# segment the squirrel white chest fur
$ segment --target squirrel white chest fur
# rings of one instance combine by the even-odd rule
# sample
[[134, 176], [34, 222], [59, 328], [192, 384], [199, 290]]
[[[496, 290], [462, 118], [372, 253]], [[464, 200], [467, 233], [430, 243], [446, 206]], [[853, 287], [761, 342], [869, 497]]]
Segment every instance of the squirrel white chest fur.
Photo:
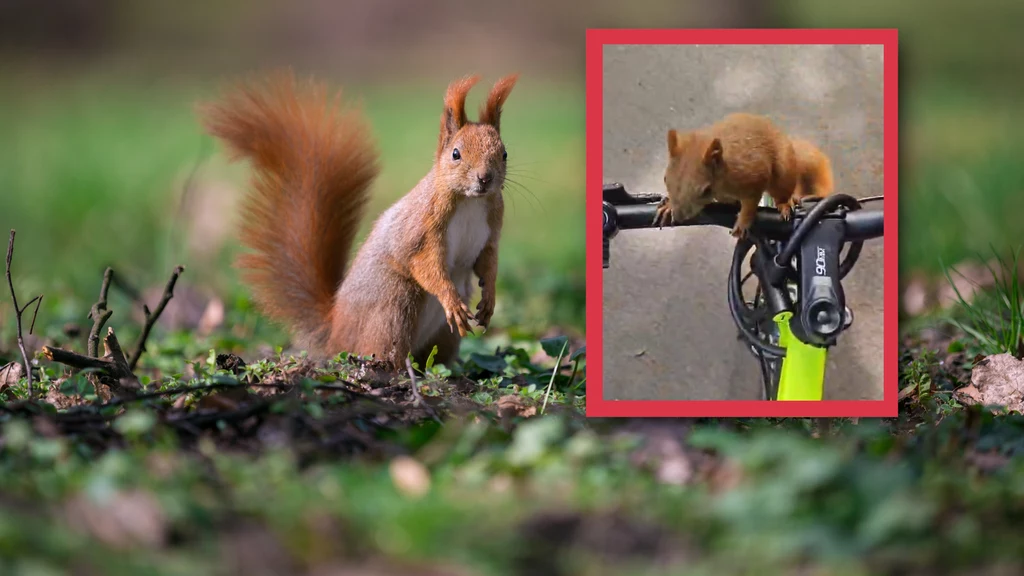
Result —
[[455, 273], [465, 269], [470, 272], [477, 258], [485, 245], [490, 233], [490, 229], [487, 222], [487, 204], [485, 198], [467, 198], [460, 203], [449, 222], [446, 235], [447, 245], [447, 265], [450, 272]]
[[[486, 198], [465, 198], [459, 204], [449, 221], [446, 233], [446, 265], [453, 281], [463, 300], [468, 302], [473, 292], [473, 266], [484, 247], [490, 235]], [[421, 310], [413, 343], [413, 350], [425, 345], [440, 328], [448, 329], [443, 308], [434, 296], [428, 295]]]

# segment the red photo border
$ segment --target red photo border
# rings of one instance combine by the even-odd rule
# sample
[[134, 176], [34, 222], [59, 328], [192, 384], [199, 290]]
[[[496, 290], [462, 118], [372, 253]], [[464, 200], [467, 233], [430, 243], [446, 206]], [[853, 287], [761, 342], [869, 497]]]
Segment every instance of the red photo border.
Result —
[[[586, 413], [589, 417], [897, 417], [898, 373], [898, 221], [897, 206], [898, 100], [897, 53], [898, 31], [894, 29], [589, 29], [586, 38], [587, 228], [587, 274], [586, 278], [588, 371]], [[883, 400], [793, 402], [669, 400], [663, 401], [633, 400], [610, 401], [603, 398], [602, 380], [603, 348], [603, 278], [601, 238], [603, 167], [603, 46], [610, 45], [703, 44], [805, 44], [814, 45], [859, 44], [882, 45], [884, 62], [883, 146], [885, 231], [883, 242], [884, 278], [884, 381]]]

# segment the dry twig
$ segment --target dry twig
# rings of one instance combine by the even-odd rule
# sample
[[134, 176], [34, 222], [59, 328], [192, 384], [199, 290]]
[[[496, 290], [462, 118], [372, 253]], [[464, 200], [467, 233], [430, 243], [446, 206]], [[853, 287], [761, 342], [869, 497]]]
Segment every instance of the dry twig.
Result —
[[10, 232], [8, 247], [6, 255], [6, 276], [15, 312], [17, 331], [17, 342], [23, 359], [28, 388], [29, 398], [35, 397], [30, 363], [24, 342], [22, 318], [24, 311], [35, 302], [36, 306], [29, 333], [32, 333], [42, 296], [35, 297], [26, 303], [24, 307], [19, 307], [13, 283], [11, 269], [16, 231], [13, 228]]
[[93, 320], [93, 325], [88, 337], [87, 352], [90, 357], [98, 357], [98, 344], [102, 328], [114, 311], [107, 309], [107, 297], [113, 274], [112, 268], [108, 267], [104, 273], [99, 299], [92, 307], [89, 314], [89, 318]]
[[155, 310], [152, 313], [144, 303], [143, 308], [146, 320], [141, 334], [137, 343], [136, 348], [128, 364], [129, 370], [134, 371], [141, 356], [145, 349], [145, 344], [149, 336], [151, 330], [173, 296], [173, 290], [180, 274], [184, 271], [184, 267], [179, 265], [174, 270], [166, 286], [162, 297]]
[[87, 355], [82, 355], [71, 351], [53, 347], [43, 347], [43, 353], [47, 359], [78, 369], [92, 369], [101, 371], [104, 376], [93, 380], [94, 385], [105, 383], [119, 396], [127, 395], [134, 396], [141, 386], [134, 373], [134, 369], [145, 347], [145, 342], [153, 326], [168, 303], [173, 296], [173, 289], [178, 277], [185, 268], [177, 266], [168, 283], [163, 296], [156, 310], [152, 312], [144, 305], [146, 321], [134, 354], [129, 361], [122, 348], [112, 327], [108, 327], [107, 334], [104, 340], [104, 357], [98, 357], [99, 332], [113, 313], [107, 306], [107, 297], [114, 276], [112, 268], [108, 267], [105, 271], [98, 301], [92, 306], [89, 316], [94, 322], [89, 336]]
[[106, 383], [118, 396], [125, 395], [135, 395], [136, 391], [141, 389], [141, 385], [130, 368], [112, 327], [108, 327], [106, 336], [104, 340], [104, 356], [100, 358], [84, 355], [58, 348], [46, 346], [42, 350], [47, 359], [56, 362], [78, 369], [97, 369], [103, 372], [108, 378], [100, 378], [100, 383]]

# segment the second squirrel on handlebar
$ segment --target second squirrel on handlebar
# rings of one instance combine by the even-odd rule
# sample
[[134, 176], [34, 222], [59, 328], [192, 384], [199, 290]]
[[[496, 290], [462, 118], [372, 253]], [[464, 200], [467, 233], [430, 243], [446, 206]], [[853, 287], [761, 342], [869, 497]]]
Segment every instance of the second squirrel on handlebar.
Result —
[[669, 162], [664, 175], [668, 198], [659, 208], [654, 223], [660, 226], [693, 218], [710, 202], [738, 202], [741, 208], [732, 232], [733, 237], [743, 238], [753, 222], [763, 193], [767, 192], [784, 218], [789, 219], [793, 202], [811, 195], [823, 197], [832, 193], [832, 169], [828, 157], [811, 142], [801, 139], [791, 139], [767, 117], [743, 113], [733, 113], [713, 125], [687, 132], [670, 129], [667, 135]]

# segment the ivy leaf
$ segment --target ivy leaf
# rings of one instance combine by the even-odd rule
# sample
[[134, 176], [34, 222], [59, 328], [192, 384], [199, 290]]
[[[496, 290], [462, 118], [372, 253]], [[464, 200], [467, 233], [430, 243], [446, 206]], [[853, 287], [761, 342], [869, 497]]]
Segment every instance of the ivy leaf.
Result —
[[494, 355], [485, 355], [477, 353], [472, 353], [469, 358], [469, 361], [484, 370], [497, 374], [501, 374], [507, 365], [503, 357]]
[[558, 336], [558, 337], [543, 339], [539, 342], [546, 354], [552, 358], [557, 358], [563, 351], [568, 342], [568, 336]]

